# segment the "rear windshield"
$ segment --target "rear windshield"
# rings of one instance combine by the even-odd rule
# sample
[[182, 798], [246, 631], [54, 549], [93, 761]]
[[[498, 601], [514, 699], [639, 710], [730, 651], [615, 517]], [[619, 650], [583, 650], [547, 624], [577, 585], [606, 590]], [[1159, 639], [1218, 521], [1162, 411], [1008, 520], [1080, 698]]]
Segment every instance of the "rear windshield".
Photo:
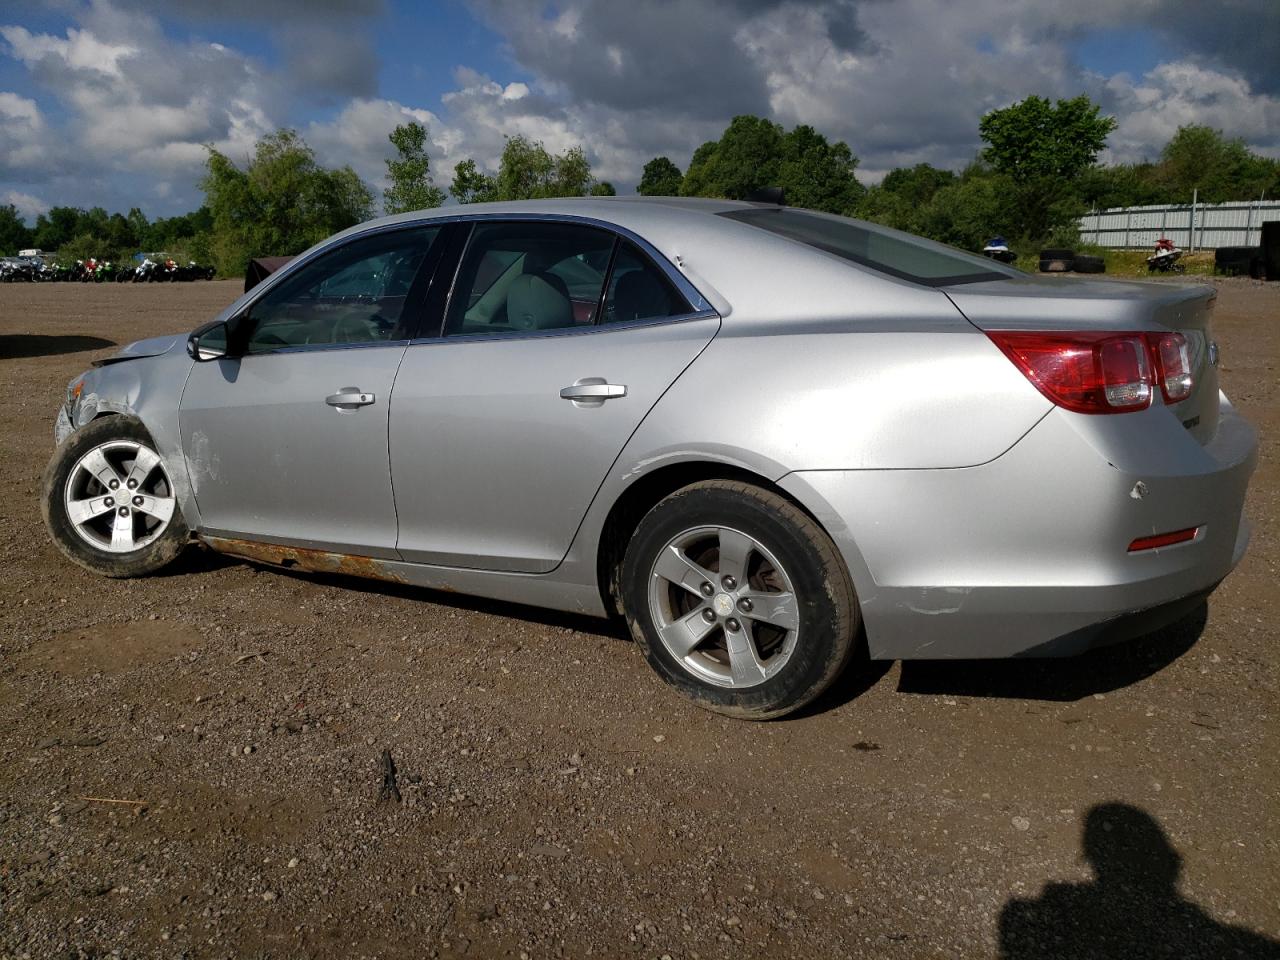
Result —
[[725, 212], [720, 215], [764, 230], [895, 277], [934, 287], [1007, 278], [1016, 274], [996, 267], [990, 260], [907, 234], [835, 216], [784, 208], [759, 208]]

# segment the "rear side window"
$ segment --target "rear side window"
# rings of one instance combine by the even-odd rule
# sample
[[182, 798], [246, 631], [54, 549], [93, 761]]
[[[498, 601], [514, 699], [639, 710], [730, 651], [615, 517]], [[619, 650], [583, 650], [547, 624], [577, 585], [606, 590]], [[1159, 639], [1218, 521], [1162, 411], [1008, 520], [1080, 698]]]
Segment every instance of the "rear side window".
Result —
[[691, 312], [690, 306], [665, 275], [660, 271], [630, 242], [622, 242], [614, 259], [602, 322], [607, 324], [655, 319], [684, 315]]
[[727, 212], [720, 215], [764, 230], [886, 274], [929, 286], [942, 286], [1007, 278], [1019, 274], [994, 269], [990, 260], [907, 234], [865, 224], [844, 218], [791, 209], [762, 208]]
[[615, 238], [606, 231], [574, 224], [529, 222], [476, 224], [454, 283], [444, 332], [446, 336], [487, 336], [590, 326], [594, 325]]

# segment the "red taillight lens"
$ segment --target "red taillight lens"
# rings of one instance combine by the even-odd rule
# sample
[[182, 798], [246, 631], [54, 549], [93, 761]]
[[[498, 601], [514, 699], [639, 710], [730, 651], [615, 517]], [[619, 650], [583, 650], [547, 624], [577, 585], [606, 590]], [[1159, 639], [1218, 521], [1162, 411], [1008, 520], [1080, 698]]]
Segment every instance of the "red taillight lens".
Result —
[[1187, 398], [1191, 393], [1193, 382], [1187, 341], [1183, 335], [1178, 333], [1170, 333], [1161, 335], [1148, 335], [1160, 374], [1160, 385], [1166, 403], [1175, 403]]
[[987, 334], [1045, 396], [1059, 406], [1079, 413], [1096, 414], [1124, 412], [1146, 408], [1150, 404], [1152, 389], [1147, 347], [1140, 334], [998, 331]]
[[1066, 409], [1085, 414], [1123, 413], [1146, 409], [1151, 403], [1155, 386], [1158, 381], [1166, 402], [1178, 402], [1191, 394], [1192, 382], [1186, 339], [1178, 333], [1154, 334], [1135, 333], [988, 331], [988, 336], [1047, 398]]

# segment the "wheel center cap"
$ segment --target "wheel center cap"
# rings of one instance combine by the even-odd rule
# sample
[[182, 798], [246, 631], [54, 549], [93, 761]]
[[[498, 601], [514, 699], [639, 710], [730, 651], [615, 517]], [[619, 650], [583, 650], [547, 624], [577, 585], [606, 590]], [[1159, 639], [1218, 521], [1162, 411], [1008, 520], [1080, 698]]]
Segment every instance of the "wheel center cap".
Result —
[[728, 616], [734, 611], [734, 602], [731, 596], [726, 593], [721, 593], [716, 595], [712, 602], [713, 609], [719, 616], [724, 617]]

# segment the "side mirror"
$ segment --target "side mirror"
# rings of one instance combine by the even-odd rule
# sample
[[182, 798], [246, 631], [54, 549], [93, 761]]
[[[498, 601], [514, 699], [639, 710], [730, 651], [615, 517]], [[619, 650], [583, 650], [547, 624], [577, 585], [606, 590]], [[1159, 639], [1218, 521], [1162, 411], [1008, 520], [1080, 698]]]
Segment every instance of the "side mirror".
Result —
[[198, 362], [205, 362], [229, 356], [229, 331], [227, 322], [213, 321], [199, 327], [190, 334], [187, 343], [187, 351], [190, 357]]

